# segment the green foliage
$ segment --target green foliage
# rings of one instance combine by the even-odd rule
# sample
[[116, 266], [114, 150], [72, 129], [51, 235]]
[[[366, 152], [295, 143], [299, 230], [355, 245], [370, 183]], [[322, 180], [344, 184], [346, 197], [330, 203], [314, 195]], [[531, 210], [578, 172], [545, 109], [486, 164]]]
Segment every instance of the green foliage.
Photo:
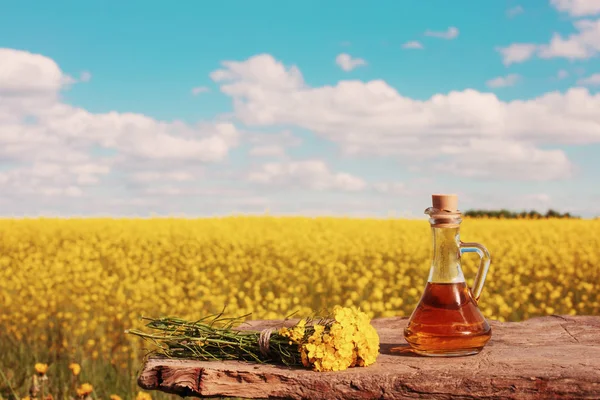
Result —
[[473, 210], [468, 210], [462, 214], [466, 217], [475, 218], [488, 218], [511, 219], [547, 219], [551, 218], [568, 219], [578, 219], [581, 217], [572, 215], [569, 212], [561, 213], [550, 208], [544, 215], [535, 210], [516, 212], [504, 209], [498, 210], [485, 210], [475, 209]]
[[[48, 364], [49, 368], [47, 372], [48, 380], [45, 395], [51, 395], [54, 400], [72, 400], [77, 398], [75, 388], [83, 383], [91, 383], [94, 389], [91, 397], [95, 400], [108, 400], [111, 394], [117, 394], [124, 400], [134, 400], [138, 391], [144, 391], [137, 386], [137, 377], [140, 371], [141, 360], [129, 360], [125, 368], [118, 369], [108, 361], [101, 358], [94, 359], [83, 352], [74, 358], [63, 354], [51, 351], [45, 343], [25, 338], [20, 341], [16, 341], [9, 336], [3, 335], [0, 330], [0, 400], [21, 400], [29, 396], [35, 364], [39, 362]], [[167, 400], [173, 396], [160, 392], [151, 392], [152, 400]], [[69, 367], [70, 362], [78, 362], [81, 366], [81, 372], [78, 376], [74, 376]], [[36, 399], [41, 400], [40, 395]]]

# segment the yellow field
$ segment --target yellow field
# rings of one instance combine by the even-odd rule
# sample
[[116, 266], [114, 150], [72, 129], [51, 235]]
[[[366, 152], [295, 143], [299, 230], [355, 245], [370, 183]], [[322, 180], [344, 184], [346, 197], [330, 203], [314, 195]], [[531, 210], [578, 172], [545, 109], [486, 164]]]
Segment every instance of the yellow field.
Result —
[[[225, 305], [227, 315], [253, 314], [253, 318], [281, 318], [295, 311], [307, 316], [336, 304], [359, 306], [373, 316], [409, 315], [418, 300], [427, 278], [431, 254], [430, 226], [426, 221], [287, 218], [261, 217], [231, 217], [196, 220], [163, 219], [147, 220], [54, 220], [3, 220], [0, 226], [0, 343], [24, 343], [45, 350], [47, 357], [106, 361], [119, 370], [140, 357], [137, 343], [123, 333], [125, 329], [142, 325], [138, 317], [169, 314], [192, 318], [220, 311]], [[514, 321], [545, 314], [600, 314], [600, 221], [570, 220], [467, 220], [462, 223], [461, 238], [465, 241], [477, 241], [487, 246], [492, 255], [492, 263], [480, 304], [486, 318]], [[478, 257], [463, 256], [465, 275], [472, 282]]]

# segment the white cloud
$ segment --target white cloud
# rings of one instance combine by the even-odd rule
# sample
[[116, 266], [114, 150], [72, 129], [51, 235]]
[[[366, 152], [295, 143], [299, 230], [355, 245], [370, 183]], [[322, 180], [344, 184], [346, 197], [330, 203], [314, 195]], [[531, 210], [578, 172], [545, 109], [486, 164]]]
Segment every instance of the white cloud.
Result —
[[451, 26], [445, 31], [434, 31], [428, 30], [423, 34], [426, 36], [434, 37], [449, 40], [455, 39], [459, 35], [459, 31], [457, 27]]
[[258, 145], [260, 146], [255, 146], [250, 149], [248, 153], [250, 156], [259, 157], [275, 157], [282, 158], [286, 156], [286, 150], [283, 146], [277, 145]]
[[548, 44], [519, 43], [515, 43], [503, 48], [496, 48], [502, 54], [504, 65], [523, 62], [531, 58], [535, 55], [542, 59], [557, 58], [565, 58], [571, 60], [575, 60], [588, 59], [597, 55], [600, 51], [600, 19], [595, 20], [578, 20], [573, 23], [577, 32], [565, 37], [558, 33], [554, 33]]
[[84, 191], [83, 187], [98, 183], [100, 178], [110, 173], [110, 164], [96, 160], [84, 163], [54, 162], [34, 162], [28, 165], [12, 168], [6, 171], [0, 172], [0, 189], [6, 196], [55, 196], [80, 197]]
[[[120, 152], [131, 156], [159, 160], [180, 160], [185, 159], [202, 162], [216, 162], [224, 159], [230, 148], [237, 143], [237, 131], [233, 125], [227, 123], [211, 124], [210, 131], [205, 134], [200, 130], [192, 130], [188, 131], [189, 127], [176, 126], [173, 133], [159, 125], [155, 127], [152, 120], [151, 131], [146, 127], [131, 127], [131, 138], [125, 138], [123, 132], [120, 137], [115, 140], [115, 146]], [[201, 138], [191, 137], [199, 134], [206, 136]], [[181, 130], [181, 134], [176, 136], [174, 133]]]
[[507, 66], [514, 63], [519, 63], [527, 60], [532, 57], [535, 53], [537, 46], [531, 43], [515, 43], [503, 48], [497, 48], [497, 51], [500, 52], [503, 58], [503, 63]]
[[398, 182], [379, 182], [372, 185], [376, 192], [387, 194], [402, 194], [407, 193], [408, 189], [404, 183]]
[[161, 186], [149, 186], [142, 190], [142, 193], [146, 195], [157, 196], [187, 196], [191, 195], [190, 190], [186, 190], [186, 188], [169, 185], [165, 185]]
[[349, 54], [345, 53], [340, 53], [336, 58], [336, 63], [342, 70], [346, 71], [350, 71], [360, 66], [363, 66], [367, 64], [365, 60], [361, 58], [353, 58]]
[[293, 147], [299, 146], [302, 142], [302, 140], [289, 131], [281, 131], [283, 132], [271, 133], [246, 132], [244, 135], [246, 141], [252, 145], [248, 154], [255, 157], [268, 157], [285, 158], [287, 154], [287, 149]]
[[491, 88], [499, 88], [513, 86], [522, 79], [519, 74], [510, 74], [503, 77], [498, 77], [491, 79], [486, 82], [486, 85]]
[[196, 96], [202, 93], [206, 93], [210, 91], [211, 90], [207, 87], [203, 86], [199, 86], [198, 87], [194, 87], [191, 91], [192, 95]]
[[568, 77], [569, 76], [569, 72], [563, 69], [562, 69], [557, 72], [557, 77], [560, 81], [560, 79], [564, 79]]
[[136, 172], [131, 174], [130, 176], [133, 181], [146, 183], [147, 182], [165, 181], [172, 182], [176, 182], [193, 181], [198, 176], [187, 171], [173, 171], [169, 172], [147, 171], [143, 172]]
[[588, 77], [580, 79], [576, 82], [580, 85], [591, 86], [600, 86], [600, 73], [596, 73]]
[[[290, 131], [280, 131], [284, 128], [306, 130], [339, 146], [345, 155], [391, 156], [409, 174], [447, 173], [474, 179], [551, 180], [571, 176], [573, 168], [567, 156], [553, 145], [599, 143], [600, 94], [593, 95], [584, 88], [573, 88], [564, 93], [552, 92], [528, 100], [500, 101], [494, 94], [468, 90], [437, 94], [423, 101], [404, 96], [383, 81], [341, 81], [333, 85], [310, 87], [296, 66], [285, 66], [266, 53], [240, 62], [227, 62], [210, 76], [232, 100], [233, 108], [230, 119], [250, 125], [242, 132], [231, 122], [186, 123], [181, 121], [162, 121], [142, 114], [122, 112], [95, 113], [63, 102], [61, 90], [83, 80], [70, 78], [50, 59], [13, 50], [2, 54], [13, 58], [0, 66], [0, 185], [2, 208], [14, 214], [49, 212], [70, 214], [143, 215], [152, 211], [210, 215], [242, 210], [262, 211], [265, 207], [333, 209], [351, 192], [356, 204], [345, 203], [338, 211], [374, 212], [403, 206], [388, 199], [413, 197], [416, 183], [368, 182], [360, 177], [334, 169], [321, 159], [291, 160], [285, 152], [303, 142]], [[250, 158], [250, 168], [228, 160], [229, 151], [241, 143], [255, 157], [277, 157], [277, 161]], [[315, 189], [311, 203], [289, 204], [289, 188]], [[312, 140], [301, 151], [314, 149]], [[28, 79], [19, 77], [20, 70]]]
[[[143, 114], [117, 112], [95, 113], [62, 102], [60, 93], [66, 86], [90, 80], [91, 74], [83, 72], [78, 81], [62, 72], [55, 61], [42, 55], [11, 49], [0, 49], [0, 156], [0, 160], [9, 163], [10, 169], [0, 172], [0, 190], [11, 195], [46, 196], [85, 196], [92, 185], [99, 185], [112, 174], [127, 175], [135, 163], [143, 163], [151, 170], [164, 163], [198, 165], [221, 161], [238, 142], [238, 129], [232, 123], [207, 123], [192, 125], [177, 121], [169, 122], [156, 120]], [[96, 148], [105, 155], [92, 155]], [[165, 175], [165, 180], [177, 177]]]
[[167, 196], [196, 197], [203, 198], [225, 204], [227, 203], [244, 202], [251, 198], [252, 194], [245, 190], [222, 188], [211, 188], [197, 187], [187, 184], [184, 186], [177, 186], [167, 182], [162, 184], [144, 187], [139, 194], [160, 197]]
[[455, 156], [451, 161], [438, 162], [433, 165], [433, 169], [441, 173], [451, 173], [458, 176], [475, 179], [499, 179], [517, 181], [546, 181], [562, 179], [567, 179], [573, 175], [573, 167], [562, 150], [542, 150], [528, 144], [499, 139], [483, 140], [470, 140], [467, 146], [454, 146]]
[[523, 7], [519, 5], [516, 6], [511, 8], [507, 10], [506, 15], [511, 18], [523, 13], [524, 11]]
[[83, 192], [80, 188], [73, 186], [69, 186], [65, 188], [44, 187], [39, 190], [39, 193], [44, 196], [49, 196], [82, 197]]
[[67, 75], [63, 74], [57, 64], [51, 59], [38, 54], [5, 48], [0, 48], [0, 59], [2, 62], [0, 65], [0, 95], [5, 96], [37, 96], [46, 95], [55, 96], [60, 89], [68, 84], [73, 82], [73, 78]]
[[69, 186], [64, 190], [64, 194], [69, 197], [80, 197], [83, 195], [83, 191], [79, 188], [74, 186]]
[[248, 180], [255, 183], [294, 187], [309, 188], [317, 190], [331, 190], [356, 191], [365, 189], [368, 185], [361, 178], [345, 173], [331, 171], [326, 163], [322, 160], [305, 160], [303, 161], [275, 162], [264, 164], [257, 169], [248, 174]]
[[561, 57], [569, 59], [587, 59], [597, 54], [600, 50], [600, 19], [595, 21], [589, 20], [583, 20], [575, 21], [574, 25], [578, 32], [570, 35], [566, 38], [557, 33], [554, 34], [549, 44], [540, 46], [538, 53], [539, 57], [544, 58], [550, 58]]
[[579, 17], [591, 15], [600, 14], [600, 1], [596, 0], [551, 0], [551, 5], [559, 11], [568, 13], [571, 17]]
[[422, 44], [418, 41], [408, 41], [402, 45], [402, 48], [407, 49], [422, 49], [424, 48]]
[[[302, 75], [300, 71], [297, 67], [293, 66], [287, 69], [281, 64], [272, 62], [265, 62], [265, 60], [273, 59], [271, 55], [263, 53], [252, 57], [243, 62], [229, 61], [222, 62], [224, 69], [215, 70], [210, 75], [211, 79], [217, 82], [223, 82], [234, 81], [243, 82], [248, 86], [242, 87], [238, 87], [240, 91], [246, 90], [251, 87], [256, 89], [261, 88], [265, 91], [278, 91], [294, 89], [302, 87], [304, 83]], [[235, 93], [228, 93], [232, 95]]]
[[99, 178], [109, 174], [111, 170], [110, 161], [96, 160], [85, 163], [81, 162], [69, 166], [68, 171], [71, 173], [76, 175], [76, 182], [80, 185], [87, 185], [99, 183]]
[[[494, 94], [480, 92], [470, 89], [434, 95], [427, 100], [418, 100], [403, 96], [383, 81], [340, 81], [334, 86], [310, 87], [305, 84], [297, 67], [286, 67], [271, 56], [262, 54], [241, 62], [223, 64], [235, 66], [235, 71], [226, 68], [213, 72], [214, 76], [231, 78], [221, 80], [221, 92], [232, 97], [235, 115], [243, 122], [251, 126], [294, 126], [309, 130], [321, 137], [339, 144], [345, 154], [395, 156], [405, 164], [433, 165], [442, 161], [457, 166], [450, 171], [464, 176], [478, 170], [479, 176], [537, 180], [561, 179], [572, 173], [571, 165], [562, 150], [551, 150], [546, 147], [564, 144], [583, 144], [600, 143], [600, 115], [595, 110], [600, 109], [600, 94], [593, 95], [583, 88], [573, 88], [564, 93], [552, 92], [527, 100], [500, 101]], [[502, 159], [493, 162], [475, 157], [472, 152], [484, 153], [485, 148]], [[275, 86], [273, 76], [265, 71], [272, 71], [277, 78]], [[547, 172], [539, 173], [542, 167], [548, 167]], [[519, 165], [519, 170], [512, 169], [510, 165]]]

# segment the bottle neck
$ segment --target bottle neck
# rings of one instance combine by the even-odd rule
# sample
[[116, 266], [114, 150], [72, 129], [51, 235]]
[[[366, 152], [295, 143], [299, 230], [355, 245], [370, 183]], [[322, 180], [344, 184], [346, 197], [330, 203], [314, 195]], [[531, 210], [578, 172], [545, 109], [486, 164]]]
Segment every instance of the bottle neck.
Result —
[[433, 250], [433, 257], [429, 275], [428, 282], [433, 283], [460, 283], [465, 281], [460, 262], [459, 233], [459, 227], [438, 227], [432, 226]]

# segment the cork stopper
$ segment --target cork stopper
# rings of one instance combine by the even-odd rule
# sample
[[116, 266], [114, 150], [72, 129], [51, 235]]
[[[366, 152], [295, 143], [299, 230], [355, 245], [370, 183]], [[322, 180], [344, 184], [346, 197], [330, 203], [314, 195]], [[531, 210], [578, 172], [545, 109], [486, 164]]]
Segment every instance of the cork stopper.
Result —
[[457, 195], [453, 194], [432, 194], [432, 206], [437, 209], [452, 212], [458, 212], [458, 200]]
[[461, 221], [460, 214], [458, 207], [458, 199], [456, 194], [432, 194], [432, 206], [425, 211], [426, 214], [430, 215], [430, 222], [432, 227], [441, 228], [458, 228]]

